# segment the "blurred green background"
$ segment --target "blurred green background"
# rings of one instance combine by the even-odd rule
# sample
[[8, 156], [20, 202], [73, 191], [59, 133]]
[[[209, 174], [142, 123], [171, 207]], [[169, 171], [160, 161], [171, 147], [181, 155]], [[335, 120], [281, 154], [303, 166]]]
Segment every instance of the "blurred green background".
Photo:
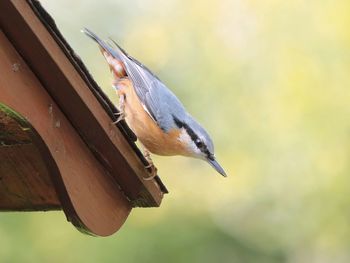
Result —
[[122, 229], [114, 236], [103, 238], [84, 236], [67, 223], [63, 212], [33, 213], [0, 213], [0, 262], [111, 262], [248, 262], [333, 263], [350, 262], [350, 196], [349, 192], [350, 178], [350, 87], [350, 2], [345, 0], [302, 1], [252, 0], [191, 1], [179, 0], [137, 0], [65, 1], [41, 0], [43, 4], [56, 21], [64, 36], [84, 61], [97, 81], [116, 102], [116, 97], [110, 86], [111, 75], [95, 44], [79, 32], [84, 25], [104, 37], [112, 36], [132, 55], [150, 67], [178, 96], [189, 110], [207, 129], [214, 139], [218, 159], [228, 174], [229, 178], [222, 178], [205, 162], [179, 157], [154, 157], [162, 178], [170, 191], [160, 208], [135, 209]]

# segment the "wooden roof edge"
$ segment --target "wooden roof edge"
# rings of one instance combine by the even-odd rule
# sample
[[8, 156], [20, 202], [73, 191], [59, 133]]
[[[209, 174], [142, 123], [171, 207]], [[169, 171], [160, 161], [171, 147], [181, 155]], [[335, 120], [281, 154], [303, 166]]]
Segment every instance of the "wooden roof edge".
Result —
[[[27, 0], [30, 5], [31, 5], [33, 10], [51, 34], [55, 39], [77, 70], [85, 80], [88, 85], [90, 89], [94, 94], [99, 102], [106, 111], [113, 121], [117, 120], [116, 114], [120, 112], [119, 111], [100, 87], [90, 73], [90, 72], [81, 59], [72, 48], [59, 30], [54, 20], [50, 14], [44, 9], [39, 0]], [[144, 165], [148, 165], [148, 162], [140, 150], [135, 144], [137, 137], [129, 127], [124, 120], [116, 124], [116, 125], [123, 133], [125, 137]], [[163, 193], [169, 193], [166, 187], [161, 180], [159, 176], [156, 176], [155, 179]]]
[[[0, 192], [0, 206], [11, 209], [13, 211], [28, 208], [35, 210], [46, 208], [50, 208], [53, 203], [59, 203], [54, 197], [56, 193], [68, 220], [77, 227], [95, 235], [104, 236], [113, 234], [122, 226], [131, 211], [132, 205], [121, 191], [113, 178], [108, 173], [102, 163], [98, 161], [76, 130], [44, 87], [26, 62], [21, 56], [0, 28], [0, 71], [2, 72], [0, 84], [0, 110], [4, 113], [0, 121], [0, 143], [6, 145], [0, 148], [2, 155], [0, 162], [1, 187]], [[9, 126], [16, 127], [8, 132]], [[18, 144], [25, 143], [20, 148]], [[119, 161], [122, 166], [123, 161]]]
[[[96, 139], [91, 133], [99, 133], [104, 127], [96, 126], [96, 130], [90, 131], [81, 128], [88, 127], [87, 123], [81, 124], [77, 118], [83, 114], [88, 120], [84, 122], [93, 121], [95, 116], [89, 116], [94, 113], [91, 108], [82, 110], [78, 113], [73, 113], [69, 110], [70, 104], [68, 107], [66, 102], [62, 106], [62, 97], [57, 97], [55, 93], [60, 92], [59, 96], [66, 95], [64, 89], [66, 85], [61, 85], [59, 91], [46, 83], [47, 79], [43, 79], [39, 72], [35, 71], [39, 65], [32, 65], [36, 74], [42, 82], [44, 86], [56, 101], [72, 124], [77, 130], [83, 139], [97, 158], [116, 179], [118, 184], [122, 187], [124, 192], [129, 198], [134, 206], [157, 206], [161, 203], [162, 195], [168, 192], [158, 176], [155, 182], [144, 181], [140, 177], [138, 182], [131, 178], [118, 178], [118, 174], [126, 173], [130, 168], [120, 167], [121, 171], [118, 173], [115, 162], [111, 164], [113, 161], [111, 157], [113, 152], [112, 145], [104, 143], [101, 147], [101, 140], [105, 143], [108, 136], [110, 140], [114, 139], [113, 143], [115, 144], [115, 138], [110, 138], [110, 134], [105, 132], [105, 138], [100, 140]], [[84, 82], [100, 105], [111, 120], [115, 119], [114, 113], [118, 111], [93, 79], [83, 63], [62, 36], [50, 15], [44, 10], [38, 1], [34, 0], [27, 0], [27, 2], [6, 0], [1, 3], [0, 7], [5, 7], [13, 12], [18, 12], [22, 15], [26, 16], [29, 14], [22, 14], [23, 10], [23, 5], [27, 3], [51, 36]], [[28, 25], [23, 24], [23, 21], [27, 23], [24, 17], [17, 19], [12, 17], [8, 14], [0, 19], [0, 23], [1, 27], [10, 38], [15, 39], [13, 44], [19, 51], [23, 57], [30, 64], [40, 63], [32, 58], [39, 53], [47, 55], [48, 50], [44, 51], [40, 49], [40, 45], [45, 46], [44, 43], [40, 42], [39, 35]], [[136, 164], [134, 160], [132, 164], [128, 162], [129, 158], [133, 158], [131, 152], [123, 157], [131, 167], [131, 169], [136, 169], [136, 174], [140, 174], [146, 161], [134, 142], [135, 137], [125, 123], [118, 124], [118, 130], [122, 133], [124, 138], [140, 161], [142, 165]], [[31, 47], [26, 47], [26, 44], [20, 43], [23, 37], [27, 37], [32, 33], [34, 37], [32, 40]], [[71, 105], [79, 100], [79, 103], [88, 103], [81, 98], [74, 97], [75, 101], [71, 101]], [[126, 189], [125, 185], [129, 179], [131, 183], [134, 189]], [[23, 29], [23, 32], [18, 32], [11, 26]], [[53, 58], [45, 58], [49, 63], [48, 67], [54, 62], [47, 60]], [[138, 191], [136, 196], [132, 197], [132, 191]], [[107, 146], [106, 154], [108, 158], [104, 155], [104, 146]], [[26, 17], [31, 22], [34, 17]], [[96, 140], [93, 142], [89, 141], [90, 137]], [[160, 193], [155, 193], [157, 187]], [[15, 22], [21, 22], [17, 26]], [[11, 21], [6, 22], [7, 18]], [[138, 185], [145, 185], [142, 187], [136, 185]], [[25, 32], [24, 36], [20, 35]], [[125, 180], [120, 182], [119, 179]], [[61, 69], [57, 64], [57, 68]], [[131, 193], [126, 192], [131, 190]], [[117, 156], [115, 158], [122, 158]], [[69, 81], [65, 79], [63, 81]], [[85, 104], [79, 104], [85, 106]], [[102, 121], [98, 119], [96, 121]], [[49, 77], [56, 78], [51, 76]]]

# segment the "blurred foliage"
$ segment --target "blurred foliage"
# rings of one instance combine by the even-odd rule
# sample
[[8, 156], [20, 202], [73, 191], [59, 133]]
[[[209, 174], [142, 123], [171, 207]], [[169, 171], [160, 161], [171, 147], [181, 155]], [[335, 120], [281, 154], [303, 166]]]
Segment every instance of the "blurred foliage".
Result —
[[43, 4], [53, 16], [68, 41], [85, 62], [92, 74], [112, 99], [117, 100], [110, 86], [111, 78], [107, 67], [96, 46], [79, 31], [84, 25], [102, 36], [114, 38], [131, 54], [150, 67], [178, 96], [190, 111], [208, 130], [215, 141], [217, 157], [228, 173], [228, 178], [222, 178], [209, 166], [201, 161], [179, 157], [168, 158], [154, 157], [162, 178], [170, 191], [159, 209], [135, 209], [121, 231], [109, 238], [96, 238], [82, 235], [66, 222], [63, 213], [0, 213], [0, 259], [4, 262], [148, 262], [328, 262], [336, 263], [350, 262], [350, 224], [350, 196], [348, 192], [350, 165], [350, 90], [348, 86], [350, 82], [350, 2], [345, 0], [303, 1], [250, 0], [190, 1], [181, 0], [83, 1], [65, 1], [42, 0]]

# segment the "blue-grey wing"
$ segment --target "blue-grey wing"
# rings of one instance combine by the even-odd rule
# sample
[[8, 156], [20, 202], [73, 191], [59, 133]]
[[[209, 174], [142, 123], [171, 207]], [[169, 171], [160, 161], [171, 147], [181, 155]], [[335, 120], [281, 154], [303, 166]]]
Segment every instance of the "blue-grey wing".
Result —
[[132, 82], [136, 92], [142, 104], [160, 128], [166, 132], [175, 127], [174, 117], [181, 120], [187, 114], [182, 104], [178, 99], [152, 72], [139, 62], [128, 55], [122, 50], [125, 55], [124, 59], [122, 59], [126, 68], [127, 75], [128, 75]]
[[166, 132], [170, 130], [175, 127], [175, 123], [174, 118], [182, 120], [187, 114], [183, 106], [176, 96], [159, 80], [154, 80], [150, 86], [149, 92], [146, 93], [145, 100], [142, 100], [147, 109], [151, 112], [159, 127]]
[[138, 96], [145, 109], [150, 115], [161, 129], [167, 132], [175, 126], [174, 117], [180, 120], [186, 115], [186, 111], [181, 103], [173, 93], [146, 67], [138, 61], [127, 54], [116, 42], [111, 39], [115, 46], [102, 40], [95, 34], [86, 28], [82, 31], [95, 41], [106, 51], [116, 58], [122, 61], [125, 67], [127, 74], [131, 80]]

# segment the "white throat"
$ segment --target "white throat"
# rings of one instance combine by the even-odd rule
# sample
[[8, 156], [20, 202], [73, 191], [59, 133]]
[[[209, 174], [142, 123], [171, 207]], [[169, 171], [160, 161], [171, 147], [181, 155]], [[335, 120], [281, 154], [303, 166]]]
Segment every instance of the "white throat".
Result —
[[185, 145], [188, 151], [189, 155], [196, 158], [201, 158], [202, 160], [202, 156], [201, 152], [192, 140], [190, 136], [188, 135], [187, 131], [183, 128], [181, 128], [181, 131], [179, 135], [178, 140], [184, 145]]

